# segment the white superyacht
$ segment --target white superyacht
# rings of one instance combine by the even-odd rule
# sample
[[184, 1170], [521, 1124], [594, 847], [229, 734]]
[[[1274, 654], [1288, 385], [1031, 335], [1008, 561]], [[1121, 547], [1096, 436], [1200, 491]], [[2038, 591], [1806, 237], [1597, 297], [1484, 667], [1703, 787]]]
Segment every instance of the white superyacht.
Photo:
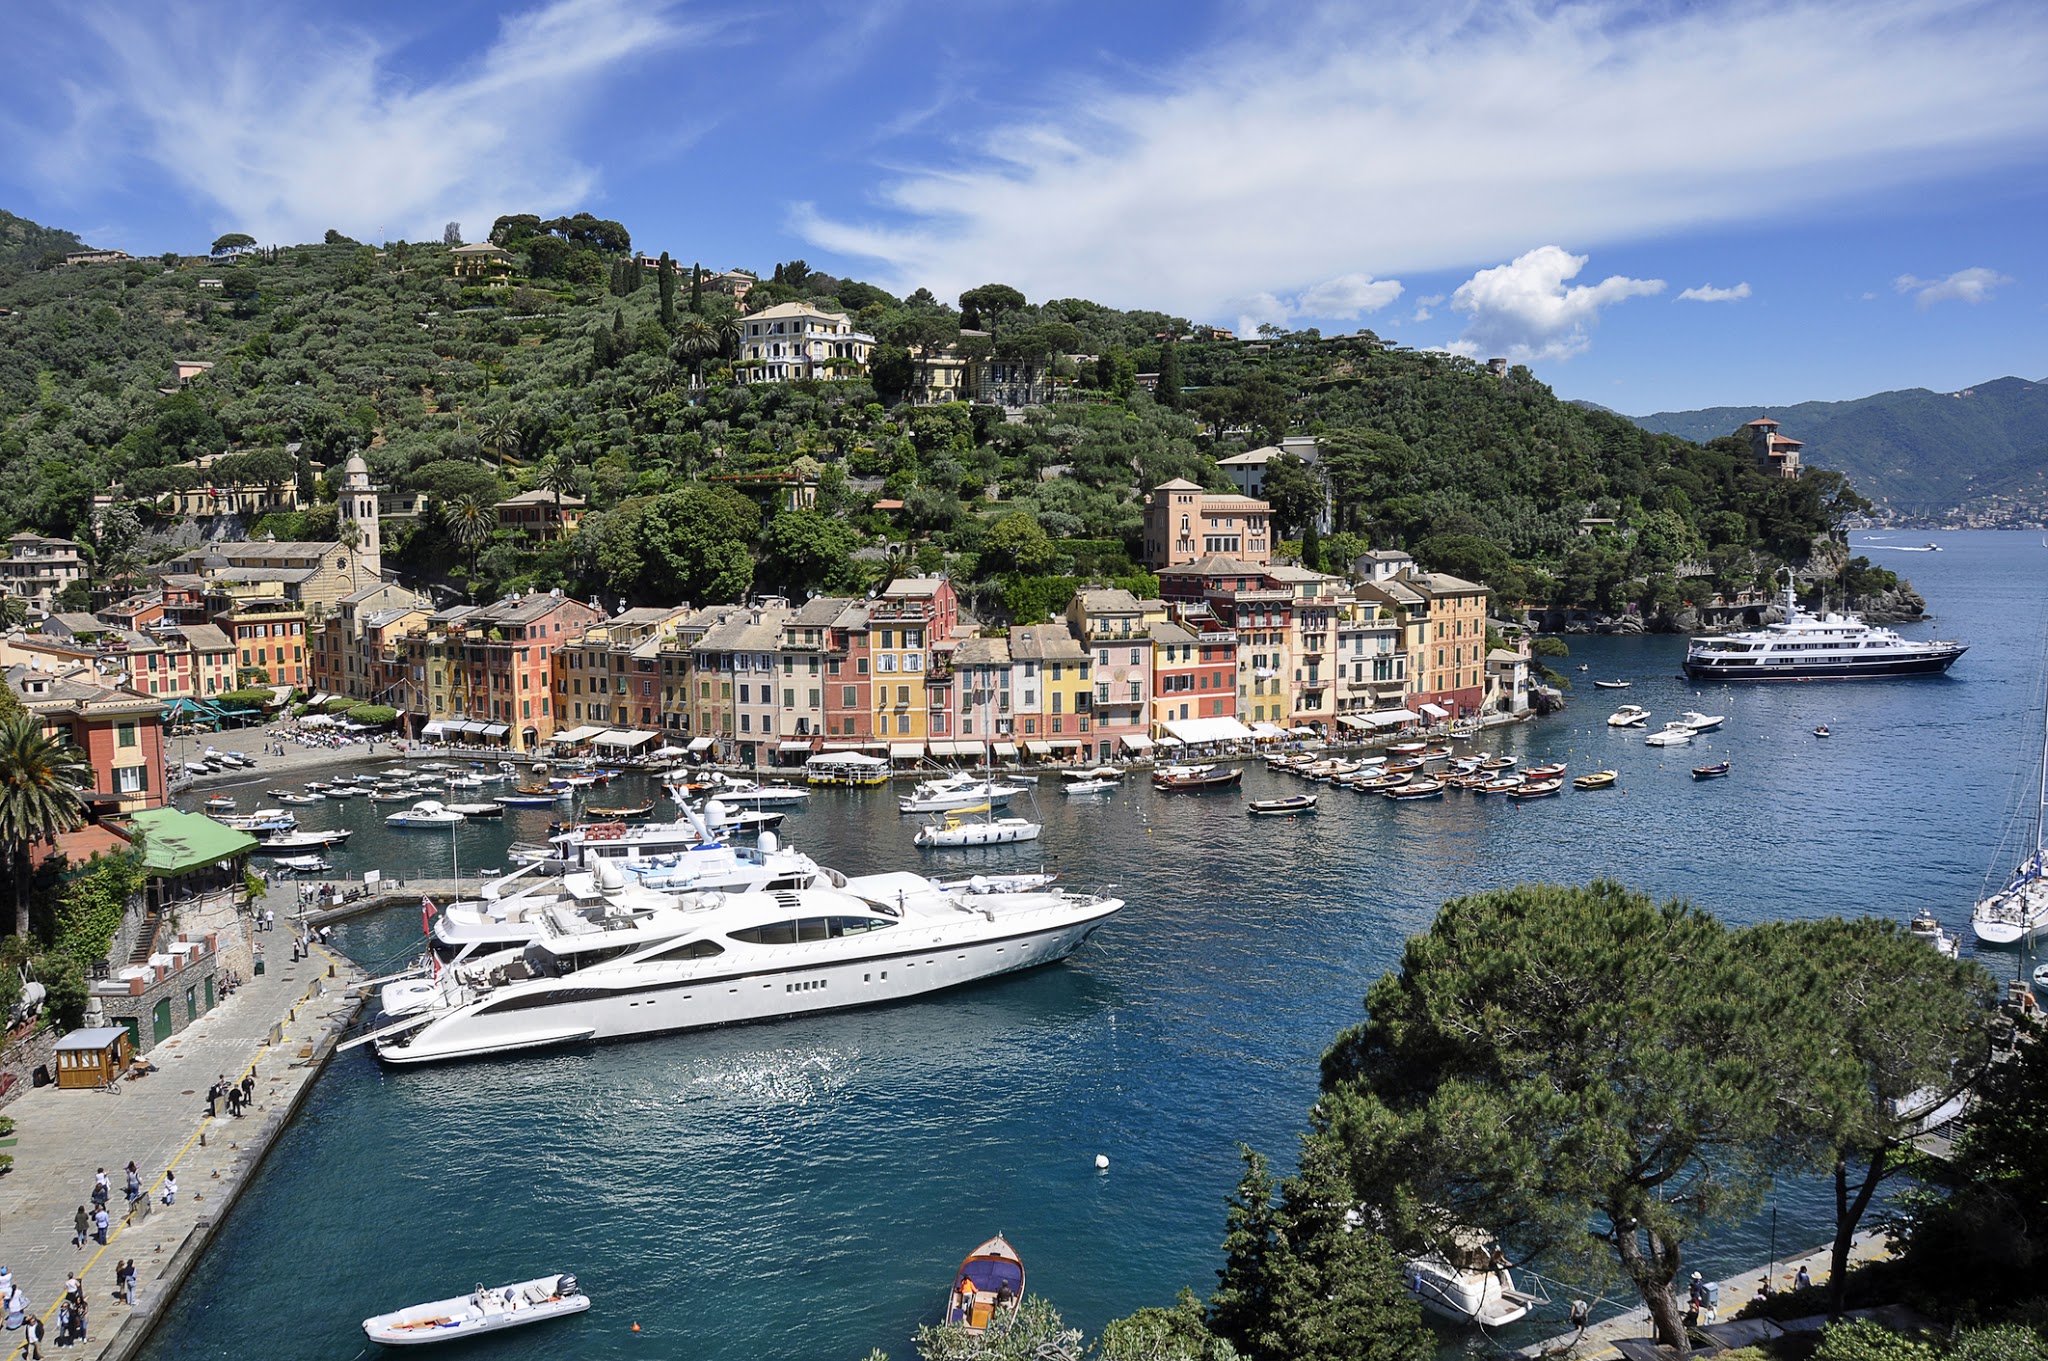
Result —
[[538, 916], [539, 935], [521, 951], [510, 951], [442, 969], [429, 990], [405, 988], [399, 1017], [351, 1044], [371, 1043], [381, 1061], [410, 1065], [770, 1019], [904, 999], [1064, 959], [1124, 905], [1110, 896], [976, 884], [949, 887], [917, 874], [897, 872], [847, 879], [842, 887], [673, 897], [623, 889], [615, 866], [599, 866], [594, 908], [556, 903]]
[[1786, 568], [1786, 585], [1781, 604], [1785, 618], [1760, 630], [1697, 638], [1690, 641], [1683, 665], [1685, 675], [1692, 680], [1756, 681], [1885, 678], [1944, 673], [1969, 647], [1960, 641], [1908, 641], [1891, 629], [1869, 625], [1855, 614], [1812, 614], [1798, 604], [1790, 570]]

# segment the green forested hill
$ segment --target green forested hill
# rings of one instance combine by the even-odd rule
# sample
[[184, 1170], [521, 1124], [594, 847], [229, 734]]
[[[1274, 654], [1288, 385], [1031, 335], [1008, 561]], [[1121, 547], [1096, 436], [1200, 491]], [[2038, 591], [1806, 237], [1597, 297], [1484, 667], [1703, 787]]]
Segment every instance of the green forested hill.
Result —
[[75, 234], [65, 230], [47, 227], [0, 209], [0, 278], [39, 266], [50, 257], [87, 248]]
[[1783, 433], [1805, 442], [1806, 463], [1841, 470], [1875, 503], [1904, 517], [1941, 521], [2038, 525], [2048, 522], [2048, 383], [2005, 377], [1949, 394], [1910, 388], [1843, 402], [1808, 402], [1782, 408], [1722, 407], [1696, 411], [1658, 413], [1636, 419], [1644, 428], [1696, 440], [1725, 435], [1747, 421], [1766, 414], [1782, 422]]
[[[699, 604], [753, 590], [855, 589], [904, 566], [950, 571], [990, 614], [1034, 615], [1059, 606], [1078, 578], [1135, 576], [1144, 491], [1174, 476], [1225, 488], [1213, 459], [1301, 432], [1321, 440], [1340, 532], [1302, 547], [1313, 560], [1340, 566], [1365, 546], [1408, 547], [1433, 566], [1482, 578], [1506, 596], [1573, 605], [1664, 607], [1697, 590], [1683, 575], [1743, 586], [1807, 550], [1859, 501], [1839, 476], [1765, 480], [1737, 446], [1692, 444], [1562, 402], [1522, 368], [1498, 377], [1461, 358], [1306, 332], [1239, 341], [1196, 338], [1185, 320], [1065, 298], [1035, 304], [1001, 284], [970, 291], [957, 310], [922, 291], [905, 298], [785, 262], [747, 303], [796, 298], [842, 307], [881, 341], [870, 378], [749, 386], [733, 378], [738, 318], [729, 298], [631, 263], [626, 228], [582, 216], [501, 219], [493, 232], [516, 256], [516, 283], [495, 289], [456, 280], [443, 244], [366, 246], [341, 238], [219, 262], [50, 268], [0, 283], [0, 533], [23, 527], [86, 538], [111, 576], [167, 547], [166, 492], [201, 484], [299, 480], [317, 508], [240, 530], [312, 537], [337, 534], [331, 488], [312, 475], [362, 448], [380, 484], [426, 493], [428, 513], [387, 533], [387, 562], [411, 578], [446, 580], [480, 595], [534, 587]], [[1061, 398], [1010, 423], [996, 407], [902, 404], [930, 348], [957, 343], [966, 352], [1029, 361], [1054, 357]], [[536, 550], [495, 530], [491, 501], [533, 486], [588, 498], [590, 511], [574, 540]], [[714, 479], [798, 465], [822, 473], [820, 511], [778, 514]], [[1289, 462], [1272, 468], [1269, 494], [1288, 533], [1299, 533], [1321, 497], [1311, 473]], [[125, 509], [95, 517], [91, 498], [113, 486]], [[181, 387], [174, 358], [214, 364]], [[227, 451], [233, 458], [201, 472], [190, 460]], [[1581, 532], [1586, 517], [1615, 521], [1612, 531]]]

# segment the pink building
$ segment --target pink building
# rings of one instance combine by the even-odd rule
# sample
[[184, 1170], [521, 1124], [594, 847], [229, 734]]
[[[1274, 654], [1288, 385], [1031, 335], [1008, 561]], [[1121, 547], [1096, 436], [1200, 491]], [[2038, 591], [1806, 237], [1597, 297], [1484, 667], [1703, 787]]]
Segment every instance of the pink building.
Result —
[[1242, 495], [1206, 493], [1193, 482], [1177, 478], [1155, 488], [1145, 504], [1144, 519], [1146, 565], [1156, 571], [1189, 563], [1211, 556], [1222, 556], [1263, 567], [1271, 558], [1270, 508], [1265, 501]]

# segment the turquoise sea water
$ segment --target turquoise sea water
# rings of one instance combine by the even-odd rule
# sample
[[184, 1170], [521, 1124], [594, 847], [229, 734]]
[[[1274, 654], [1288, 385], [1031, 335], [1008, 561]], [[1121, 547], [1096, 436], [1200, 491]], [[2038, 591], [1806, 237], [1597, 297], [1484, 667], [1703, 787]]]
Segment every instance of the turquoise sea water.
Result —
[[[1289, 1163], [1325, 1045], [1444, 897], [1527, 879], [1579, 881], [1606, 874], [1658, 895], [1687, 895], [1732, 922], [1844, 912], [1902, 918], [1926, 906], [1960, 932], [1989, 867], [2018, 859], [2008, 825], [2035, 797], [2048, 555], [2034, 534], [1940, 534], [1941, 554], [1868, 550], [1913, 580], [1941, 618], [1907, 633], [1968, 639], [1973, 648], [1947, 679], [1696, 691], [1676, 677], [1682, 639], [1573, 639], [1571, 710], [1490, 739], [1496, 749], [1622, 772], [1619, 789], [1526, 805], [1464, 797], [1403, 807], [1327, 789], [1317, 818], [1249, 821], [1236, 796], [1158, 796], [1136, 783], [1101, 801], [1065, 800], [1045, 781], [1041, 846], [923, 860], [947, 868], [1053, 863], [1082, 888], [1114, 884], [1131, 905], [1065, 965], [894, 1008], [422, 1071], [385, 1072], [363, 1053], [340, 1056], [321, 1079], [147, 1352], [156, 1361], [221, 1357], [336, 1358], [363, 1354], [362, 1316], [488, 1282], [572, 1269], [598, 1302], [586, 1316], [485, 1343], [493, 1357], [860, 1357], [877, 1345], [902, 1359], [915, 1324], [936, 1317], [958, 1259], [998, 1229], [1019, 1246], [1036, 1290], [1092, 1335], [1108, 1319], [1212, 1284], [1240, 1140]], [[861, 872], [921, 863], [889, 790], [823, 792], [784, 825], [788, 839], [823, 862]], [[448, 836], [385, 831], [381, 806], [354, 801], [297, 811], [310, 826], [331, 820], [365, 828], [339, 865], [446, 874]], [[1685, 707], [1729, 715], [1727, 729], [1690, 748], [1655, 749], [1603, 725], [1622, 700], [1651, 708], [1653, 726]], [[1826, 1238], [1828, 1207], [1820, 1186], [1792, 1184], [1773, 1195], [1780, 1252]], [[1710, 1277], [1759, 1263], [1769, 1252], [1769, 1212], [1695, 1248]], [[341, 927], [340, 945], [374, 964], [417, 937], [416, 911]], [[505, 842], [541, 831], [544, 815], [460, 829], [463, 871], [501, 862]], [[1299, 792], [1300, 783], [1250, 768], [1245, 798]], [[1689, 767], [1727, 757], [1731, 779], [1695, 785]], [[1590, 680], [1632, 678], [1629, 692], [1596, 692]], [[2014, 955], [1986, 961], [2010, 977]]]

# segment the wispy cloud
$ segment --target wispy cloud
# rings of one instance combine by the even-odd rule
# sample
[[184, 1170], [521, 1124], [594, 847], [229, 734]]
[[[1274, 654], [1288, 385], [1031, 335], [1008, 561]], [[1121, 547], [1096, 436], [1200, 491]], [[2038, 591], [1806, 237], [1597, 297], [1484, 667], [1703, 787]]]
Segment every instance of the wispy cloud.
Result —
[[1450, 307], [1470, 317], [1462, 338], [1446, 348], [1458, 353], [1500, 355], [1522, 361], [1534, 359], [1563, 360], [1583, 352], [1590, 344], [1590, 332], [1602, 308], [1626, 299], [1662, 293], [1665, 281], [1614, 275], [1592, 285], [1564, 286], [1579, 274], [1589, 259], [1552, 245], [1526, 252], [1508, 264], [1479, 271], [1452, 293]]
[[1384, 309], [1400, 298], [1404, 290], [1399, 280], [1377, 279], [1362, 273], [1346, 273], [1318, 283], [1287, 299], [1267, 291], [1239, 300], [1238, 331], [1248, 334], [1264, 323], [1284, 327], [1301, 320], [1357, 321], [1364, 315]]
[[[794, 205], [791, 225], [817, 249], [877, 261], [883, 282], [951, 294], [997, 270], [1019, 288], [1174, 308], [1198, 317], [1253, 313], [1267, 299], [1290, 307], [1320, 281], [1362, 269], [1397, 277], [1507, 258], [1532, 239], [1598, 244], [1726, 222], [1783, 217], [1847, 197], [2034, 155], [2048, 131], [2048, 12], [2025, 0], [1983, 0], [1960, 9], [1948, 0], [1728, 0], [1686, 6], [1590, 0], [1567, 5], [1325, 6], [1285, 25], [1246, 25], [1199, 57], [1171, 70], [1129, 73], [1129, 89], [1051, 82], [1045, 109], [966, 137], [957, 161], [897, 175], [879, 188], [867, 210]], [[1729, 71], [1796, 72], [1756, 99], [1729, 85]]]
[[1917, 305], [1923, 308], [1945, 301], [1959, 301], [1969, 304], [1978, 304], [1989, 300], [1996, 288], [2014, 282], [2011, 278], [1986, 267], [1972, 267], [1959, 270], [1942, 279], [1924, 279], [1908, 274], [1901, 274], [1894, 282], [1895, 291], [1913, 296]]
[[1702, 285], [1686, 289], [1677, 295], [1679, 300], [1715, 303], [1739, 301], [1750, 298], [1752, 289], [1746, 281], [1730, 287], [1719, 287], [1711, 285]]
[[315, 239], [330, 226], [358, 236], [437, 236], [443, 220], [462, 220], [474, 238], [501, 211], [554, 211], [583, 204], [598, 189], [599, 171], [570, 153], [567, 140], [584, 106], [627, 66], [668, 48], [693, 31], [661, 10], [620, 0], [551, 0], [505, 18], [489, 41], [457, 69], [421, 80], [399, 75], [399, 53], [363, 30], [308, 21], [292, 8], [176, 7], [143, 22], [131, 11], [92, 6], [76, 11], [79, 73], [70, 83], [71, 125], [47, 143], [37, 168], [51, 181], [98, 161], [78, 155], [81, 148], [140, 156], [195, 199], [213, 205], [219, 223], [273, 242]]

